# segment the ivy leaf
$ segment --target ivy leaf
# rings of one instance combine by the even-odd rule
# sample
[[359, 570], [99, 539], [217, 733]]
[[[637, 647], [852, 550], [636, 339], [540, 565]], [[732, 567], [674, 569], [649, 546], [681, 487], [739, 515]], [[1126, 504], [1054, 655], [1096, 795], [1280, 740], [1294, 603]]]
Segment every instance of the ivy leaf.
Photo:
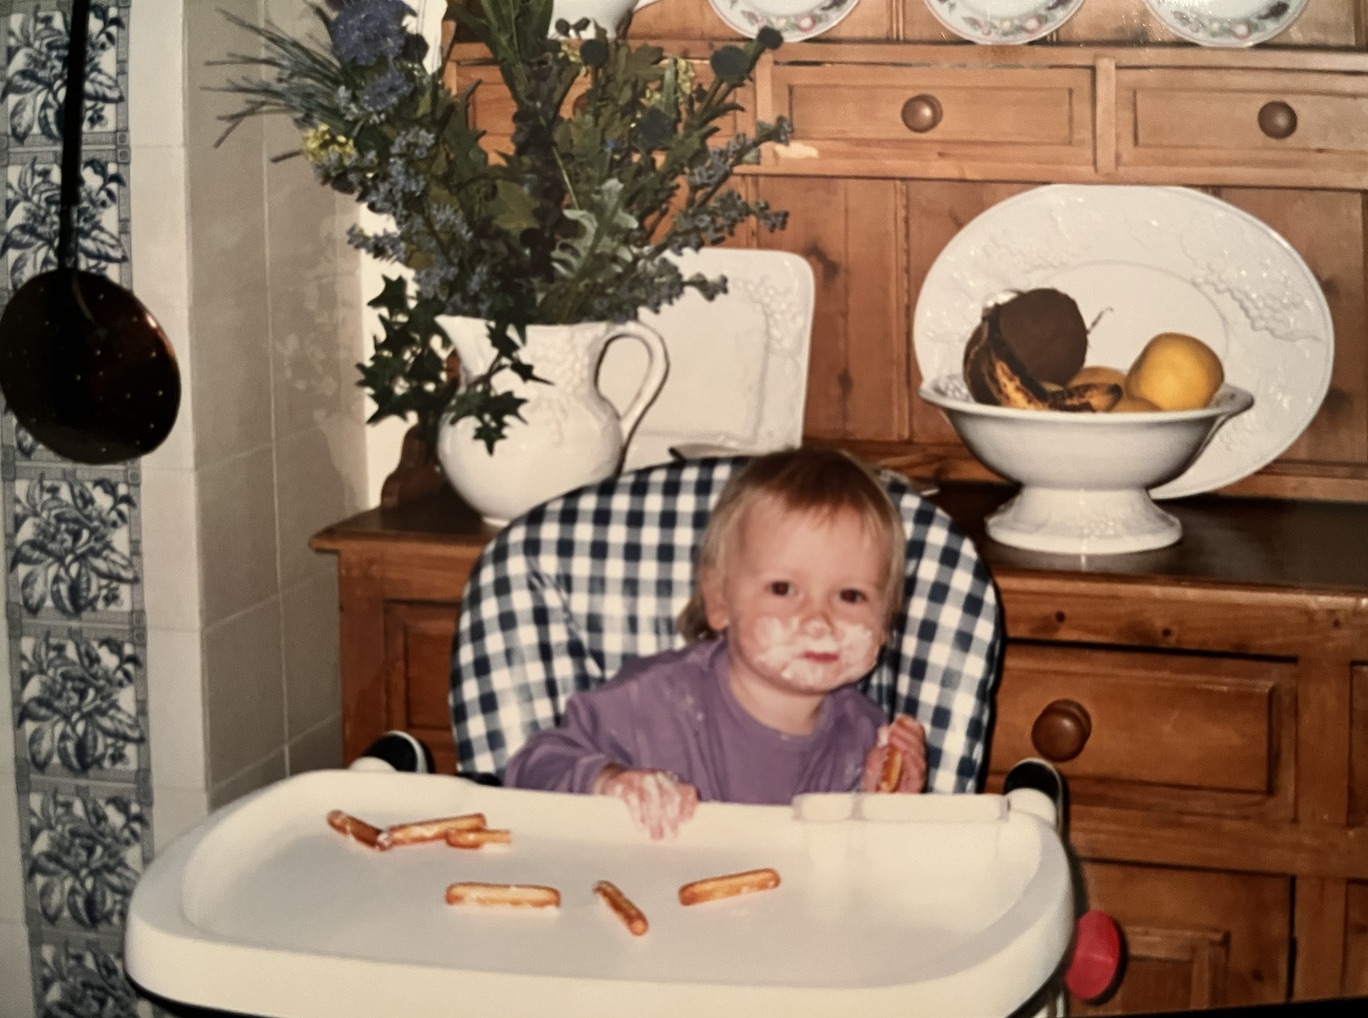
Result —
[[524, 230], [536, 228], [538, 224], [536, 218], [537, 205], [533, 197], [512, 181], [500, 180], [497, 184], [498, 205], [503, 206], [494, 219], [495, 224], [512, 235], [519, 236]]

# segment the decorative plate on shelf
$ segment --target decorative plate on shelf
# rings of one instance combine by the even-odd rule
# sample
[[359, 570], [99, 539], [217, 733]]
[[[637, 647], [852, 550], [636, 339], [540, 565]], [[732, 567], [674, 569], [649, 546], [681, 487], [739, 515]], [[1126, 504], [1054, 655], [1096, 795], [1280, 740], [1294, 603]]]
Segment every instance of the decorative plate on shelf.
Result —
[[1145, 0], [1147, 6], [1172, 32], [1189, 41], [1209, 47], [1248, 47], [1264, 42], [1281, 33], [1294, 22], [1306, 6], [1307, 0]]
[[945, 27], [961, 37], [980, 44], [1024, 44], [1040, 38], [1056, 30], [1081, 7], [1083, 0], [925, 0], [926, 6]]
[[[662, 335], [669, 357], [669, 372], [658, 396], [642, 417], [626, 449], [624, 470], [670, 461], [672, 448], [686, 458], [707, 454], [768, 452], [801, 444], [815, 288], [811, 267], [802, 257], [787, 252], [721, 248], [706, 248], [679, 256], [677, 261], [684, 275], [726, 276], [729, 291], [710, 302], [693, 290], [658, 313], [643, 313], [640, 320]], [[615, 342], [606, 349], [599, 372], [599, 385], [607, 400], [620, 410], [632, 399], [646, 368], [646, 355], [638, 343]]]
[[779, 31], [787, 42], [799, 42], [815, 37], [829, 30], [842, 20], [854, 9], [859, 0], [709, 0], [710, 4], [721, 19], [738, 34], [754, 38], [762, 28], [769, 27]]
[[1225, 424], [1184, 474], [1150, 492], [1156, 498], [1180, 497], [1222, 487], [1250, 475], [1281, 455], [1312, 421], [1328, 389], [1333, 361], [1333, 327], [1328, 305], [1314, 274], [1295, 250], [1263, 221], [1227, 203], [1188, 188], [1105, 185], [1049, 185], [1022, 193], [984, 211], [959, 231], [939, 254], [923, 282], [914, 314], [914, 349], [923, 379], [961, 371], [963, 349], [986, 304], [1016, 290], [1051, 286], [1073, 296], [1091, 329], [1086, 363], [1127, 368], [1152, 336], [1165, 331], [1185, 332], [1204, 341], [1222, 358], [1226, 382], [1254, 393], [1254, 408]]

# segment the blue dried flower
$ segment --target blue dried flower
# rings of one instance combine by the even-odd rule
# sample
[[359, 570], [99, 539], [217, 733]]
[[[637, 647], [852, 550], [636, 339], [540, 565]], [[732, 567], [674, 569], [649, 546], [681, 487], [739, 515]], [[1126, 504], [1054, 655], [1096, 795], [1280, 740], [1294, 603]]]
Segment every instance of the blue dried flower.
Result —
[[370, 82], [362, 92], [359, 98], [362, 107], [371, 113], [382, 114], [394, 107], [412, 92], [413, 84], [398, 68], [391, 68]]
[[341, 61], [367, 67], [372, 66], [380, 59], [394, 59], [404, 50], [407, 34], [403, 25], [404, 18], [414, 13], [402, 0], [353, 0], [338, 13], [329, 26], [334, 52]]

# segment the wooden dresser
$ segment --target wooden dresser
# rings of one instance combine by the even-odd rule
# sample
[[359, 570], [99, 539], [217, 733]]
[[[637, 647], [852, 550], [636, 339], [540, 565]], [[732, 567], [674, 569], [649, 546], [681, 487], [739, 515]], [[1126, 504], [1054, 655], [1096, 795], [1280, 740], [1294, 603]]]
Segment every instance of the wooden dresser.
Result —
[[[1187, 531], [1182, 544], [1160, 551], [1085, 561], [1010, 549], [983, 538], [982, 519], [1010, 493], [1001, 486], [955, 481], [934, 497], [977, 541], [1001, 590], [1009, 638], [990, 753], [990, 790], [1008, 766], [1027, 755], [1052, 754], [1070, 783], [1073, 845], [1081, 857], [1088, 900], [1120, 920], [1129, 943], [1130, 965], [1117, 995], [1101, 1007], [1077, 1007], [1076, 1013], [1108, 1014], [1368, 993], [1368, 550], [1368, 507], [1326, 502], [1201, 497], [1170, 505]], [[349, 762], [386, 728], [405, 728], [430, 744], [443, 771], [455, 768], [446, 690], [458, 600], [471, 565], [490, 535], [446, 488], [403, 506], [369, 511], [315, 535], [313, 548], [338, 553], [345, 753]]]
[[[1121, 920], [1131, 961], [1115, 997], [1075, 1013], [1112, 1014], [1368, 993], [1368, 245], [1364, 198], [1368, 185], [1368, 9], [1361, 0], [1312, 0], [1287, 32], [1252, 50], [1201, 48], [1174, 38], [1139, 0], [1088, 0], [1055, 35], [1025, 47], [972, 45], [945, 32], [921, 0], [863, 0], [832, 32], [765, 57], [735, 129], [783, 114], [795, 121], [794, 145], [747, 169], [738, 186], [791, 213], [787, 231], [735, 240], [799, 253], [815, 268], [817, 292], [804, 430], [807, 443], [841, 445], [944, 488], [937, 498], [977, 539], [1001, 589], [1010, 641], [997, 703], [989, 787], [1017, 758], [1047, 752], [1057, 757], [1072, 789], [1072, 834], [1089, 900]], [[1020, 191], [1051, 182], [1189, 185], [1203, 189], [1263, 219], [1301, 252], [1330, 304], [1336, 336], [1329, 392], [1315, 420], [1279, 459], [1220, 493], [1169, 504], [1187, 529], [1182, 544], [1161, 551], [1085, 561], [1021, 552], [982, 539], [982, 518], [1008, 494], [963, 447], [939, 412], [914, 396], [921, 382], [911, 343], [911, 312], [926, 273], [945, 243], [977, 213]], [[404, 727], [429, 741], [445, 769], [452, 765], [447, 679], [456, 605], [470, 565], [489, 536], [445, 489], [393, 510], [373, 510], [316, 535], [313, 547], [339, 554], [345, 733], [348, 760], [385, 728]], [[639, 13], [630, 33], [696, 59], [703, 76], [709, 51], [735, 37], [704, 0], [662, 0]], [[447, 70], [452, 85], [480, 76], [475, 115], [497, 150], [507, 134], [509, 107], [484, 53], [459, 43]]]

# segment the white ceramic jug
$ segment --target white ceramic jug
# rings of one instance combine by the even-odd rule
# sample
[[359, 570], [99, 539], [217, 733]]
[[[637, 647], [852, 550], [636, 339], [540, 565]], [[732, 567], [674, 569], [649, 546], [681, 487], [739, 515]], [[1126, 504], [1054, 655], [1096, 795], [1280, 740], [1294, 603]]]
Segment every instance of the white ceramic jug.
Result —
[[610, 38], [614, 37], [617, 28], [628, 13], [648, 6], [657, 0], [555, 0], [553, 7], [552, 34], [557, 34], [554, 27], [557, 20], [564, 19], [573, 25], [578, 20], [586, 17], [603, 26]]
[[[505, 437], [495, 444], [492, 454], [474, 435], [475, 421], [469, 418], [441, 425], [438, 438], [438, 457], [447, 478], [460, 495], [492, 526], [500, 526], [546, 499], [606, 477], [620, 469], [627, 440], [666, 379], [668, 356], [659, 334], [640, 322], [614, 323], [596, 322], [571, 325], [529, 325], [522, 357], [546, 383], [523, 382], [507, 370], [495, 378], [496, 390], [508, 390], [527, 400], [520, 409], [521, 420], [510, 417]], [[607, 344], [621, 338], [637, 339], [649, 354], [641, 387], [620, 416], [600, 391], [597, 382], [598, 367]], [[484, 319], [447, 316], [440, 321], [452, 339], [461, 362], [463, 384], [488, 368], [494, 356]]]

